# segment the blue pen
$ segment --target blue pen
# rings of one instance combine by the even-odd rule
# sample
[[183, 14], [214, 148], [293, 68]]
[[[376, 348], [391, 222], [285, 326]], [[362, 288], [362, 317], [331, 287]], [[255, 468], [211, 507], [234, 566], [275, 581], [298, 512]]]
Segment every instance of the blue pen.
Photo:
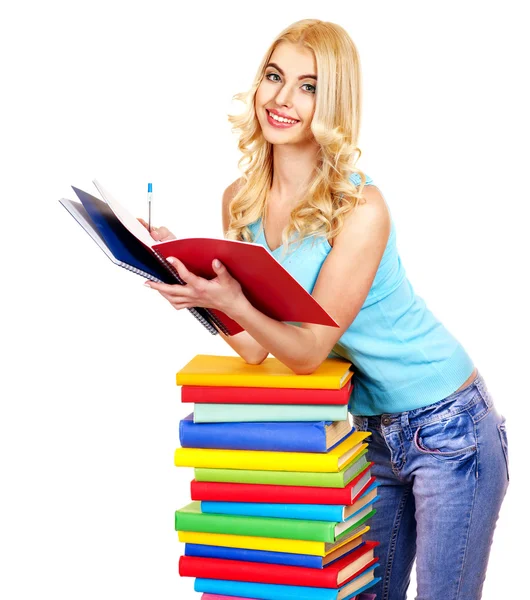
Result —
[[148, 205], [148, 229], [150, 233], [151, 231], [151, 212], [152, 192], [152, 183], [148, 183], [147, 199]]

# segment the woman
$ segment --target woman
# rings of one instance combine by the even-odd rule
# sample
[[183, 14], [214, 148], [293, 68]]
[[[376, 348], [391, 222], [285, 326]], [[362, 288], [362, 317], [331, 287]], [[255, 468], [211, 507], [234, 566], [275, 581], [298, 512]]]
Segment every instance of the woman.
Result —
[[[496, 411], [483, 379], [462, 346], [433, 315], [411, 287], [397, 253], [394, 225], [381, 192], [355, 165], [360, 153], [357, 147], [361, 108], [361, 75], [356, 47], [346, 32], [336, 24], [305, 19], [290, 26], [277, 37], [266, 54], [247, 98], [247, 112], [229, 118], [240, 134], [244, 176], [226, 189], [223, 199], [223, 225], [226, 237], [264, 244], [340, 325], [338, 329], [311, 324], [296, 325], [279, 322], [262, 314], [247, 301], [239, 285], [221, 264], [212, 265], [218, 277], [209, 281], [193, 275], [177, 258], [172, 260], [187, 286], [146, 283], [161, 294], [178, 310], [189, 307], [207, 307], [221, 310], [245, 327], [245, 332], [223, 339], [249, 363], [260, 364], [270, 353], [299, 375], [313, 372], [328, 356], [344, 357], [355, 365], [355, 382], [349, 406], [357, 429], [370, 431], [369, 459], [375, 463], [372, 470], [380, 483], [377, 510], [366, 538], [379, 541], [380, 581], [373, 589], [379, 600], [405, 600], [414, 558], [417, 562], [418, 600], [480, 599], [495, 524], [508, 483], [507, 443], [504, 418]], [[165, 227], [152, 232], [157, 241], [174, 237]]]

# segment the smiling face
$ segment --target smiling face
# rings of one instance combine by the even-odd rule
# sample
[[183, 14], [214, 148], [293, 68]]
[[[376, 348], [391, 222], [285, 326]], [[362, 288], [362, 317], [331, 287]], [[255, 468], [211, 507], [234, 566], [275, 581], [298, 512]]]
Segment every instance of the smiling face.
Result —
[[314, 138], [310, 128], [316, 104], [316, 62], [313, 52], [309, 49], [286, 42], [281, 42], [275, 49], [265, 69], [263, 78], [256, 92], [255, 101], [256, 114], [265, 139], [272, 144], [295, 144], [309, 140]]

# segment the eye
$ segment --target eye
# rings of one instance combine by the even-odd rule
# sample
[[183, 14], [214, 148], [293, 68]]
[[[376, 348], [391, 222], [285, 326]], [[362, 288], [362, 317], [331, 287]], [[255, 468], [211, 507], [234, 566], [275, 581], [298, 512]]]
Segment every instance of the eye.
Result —
[[[272, 72], [265, 75], [266, 79], [270, 81], [277, 81], [281, 80], [281, 77], [276, 73]], [[308, 87], [312, 89], [306, 90], [308, 89], [304, 90], [310, 93], [315, 94], [316, 92], [316, 87], [310, 84], [303, 84], [302, 87], [304, 88]], [[278, 77], [278, 79], [270, 79], [270, 77]]]

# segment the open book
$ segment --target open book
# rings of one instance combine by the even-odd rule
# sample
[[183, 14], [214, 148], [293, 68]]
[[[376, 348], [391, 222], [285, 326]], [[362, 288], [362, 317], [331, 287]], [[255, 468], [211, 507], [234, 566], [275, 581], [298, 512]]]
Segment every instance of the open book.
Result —
[[[93, 181], [104, 201], [72, 186], [81, 203], [66, 199], [58, 200], [113, 262], [152, 281], [185, 285], [174, 266], [165, 259], [171, 256], [178, 258], [193, 274], [208, 279], [216, 278], [211, 262], [217, 258], [223, 263], [229, 272], [240, 284], [245, 295], [253, 306], [268, 316], [280, 321], [313, 323], [335, 327], [340, 326], [275, 258], [269, 250], [258, 244], [232, 240], [207, 238], [189, 238], [159, 242], [152, 239], [148, 231], [98, 182]], [[213, 335], [220, 331], [227, 335], [234, 335], [244, 330], [239, 324], [224, 313], [216, 309], [198, 307], [188, 309]]]

